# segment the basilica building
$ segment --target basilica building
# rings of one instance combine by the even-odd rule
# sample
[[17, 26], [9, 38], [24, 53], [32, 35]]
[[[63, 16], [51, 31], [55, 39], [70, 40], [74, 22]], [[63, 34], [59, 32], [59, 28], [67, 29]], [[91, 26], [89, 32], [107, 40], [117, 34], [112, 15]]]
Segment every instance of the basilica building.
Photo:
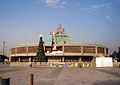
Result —
[[[47, 56], [48, 62], [48, 63], [53, 62], [59, 63], [62, 62], [69, 62], [67, 63], [74, 62], [94, 62], [96, 57], [108, 56], [108, 50], [110, 50], [106, 47], [101, 45], [95, 44], [81, 43], [83, 44], [73, 41], [65, 31], [63, 27], [59, 26], [61, 27], [58, 27], [55, 31], [54, 29], [51, 33], [50, 31], [50, 38], [48, 40], [44, 41], [44, 46], [45, 56]], [[30, 44], [25, 44], [14, 47], [10, 49], [10, 62], [34, 62], [35, 57], [37, 52], [38, 44], [39, 43], [28, 43]]]

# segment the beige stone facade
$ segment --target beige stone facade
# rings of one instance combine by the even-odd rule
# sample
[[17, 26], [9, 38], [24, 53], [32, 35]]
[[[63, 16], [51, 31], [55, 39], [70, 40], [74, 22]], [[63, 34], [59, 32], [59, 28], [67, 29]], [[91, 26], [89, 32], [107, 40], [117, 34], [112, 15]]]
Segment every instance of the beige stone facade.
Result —
[[[64, 44], [62, 45], [56, 45], [57, 50], [56, 51], [52, 51], [53, 47], [50, 45], [48, 45], [44, 46], [45, 54], [48, 58], [48, 62], [74, 62], [78, 61], [76, 62], [83, 61], [93, 61], [91, 60], [95, 57], [106, 56], [108, 56], [108, 48], [100, 45], [84, 44], [73, 44], [75, 45], [71, 44]], [[37, 46], [33, 45], [34, 46], [19, 46], [11, 49], [10, 51], [10, 55], [11, 59], [10, 61], [16, 62], [20, 61], [18, 62], [30, 62], [34, 61], [35, 55], [36, 57], [37, 50]]]

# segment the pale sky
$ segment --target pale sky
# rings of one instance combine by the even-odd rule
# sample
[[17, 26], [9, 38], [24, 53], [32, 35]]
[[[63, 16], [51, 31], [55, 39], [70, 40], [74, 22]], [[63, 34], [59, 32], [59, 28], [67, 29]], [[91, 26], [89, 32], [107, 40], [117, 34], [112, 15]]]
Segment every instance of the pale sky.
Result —
[[106, 46], [110, 49], [110, 52], [117, 49], [118, 46], [120, 46], [120, 0], [0, 0], [0, 52], [2, 51], [3, 47], [3, 43], [5, 40], [8, 50], [18, 44], [36, 42], [38, 42], [39, 36], [40, 33], [44, 36], [49, 36], [49, 32], [56, 28], [60, 25], [61, 23], [67, 33], [73, 40], [78, 41], [84, 43], [89, 43], [98, 44]]

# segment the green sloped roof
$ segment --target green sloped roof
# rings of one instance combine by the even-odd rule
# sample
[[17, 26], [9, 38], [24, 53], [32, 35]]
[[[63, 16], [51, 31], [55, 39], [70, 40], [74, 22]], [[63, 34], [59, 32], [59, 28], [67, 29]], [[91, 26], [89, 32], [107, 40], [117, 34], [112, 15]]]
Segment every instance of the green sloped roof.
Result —
[[[56, 41], [58, 45], [65, 44], [86, 44], [90, 45], [92, 43], [81, 42], [75, 42], [68, 36], [56, 36]], [[47, 45], [51, 45], [52, 43], [52, 37], [50, 36], [45, 36], [44, 38], [43, 36], [44, 42], [44, 44]], [[17, 46], [29, 46], [38, 45], [38, 42], [32, 42], [34, 43], [29, 43], [17, 44]], [[98, 45], [96, 44], [94, 44], [94, 45]], [[39, 41], [39, 40], [38, 39], [38, 41]], [[93, 45], [93, 44], [92, 44], [92, 45]]]
[[63, 36], [58, 36], [60, 37], [57, 36], [56, 38], [57, 44], [75, 44], [75, 43], [70, 37], [66, 36], [67, 37]]
[[46, 36], [48, 37], [44, 37], [44, 44], [52, 44], [52, 37], [50, 36], [51, 37]]
[[[70, 37], [66, 36], [56, 36], [56, 43], [59, 44], [75, 44], [75, 43]], [[48, 37], [50, 38], [45, 39], [45, 42], [44, 40], [45, 44], [52, 44], [52, 37]]]
[[[64, 36], [58, 35], [60, 36], [56, 36], [56, 41], [58, 45], [65, 44], [71, 44], [75, 45], [76, 44], [80, 44], [93, 45], [98, 45], [100, 44], [96, 44], [91, 42], [92, 43], [84, 42], [75, 42], [68, 36]], [[46, 45], [51, 45], [52, 43], [52, 37], [50, 36], [44, 36], [43, 38], [45, 46]], [[20, 46], [31, 46], [38, 45], [38, 42], [35, 42], [31, 43], [25, 43], [15, 45], [19, 47]], [[38, 39], [38, 41], [39, 41], [39, 40]]]

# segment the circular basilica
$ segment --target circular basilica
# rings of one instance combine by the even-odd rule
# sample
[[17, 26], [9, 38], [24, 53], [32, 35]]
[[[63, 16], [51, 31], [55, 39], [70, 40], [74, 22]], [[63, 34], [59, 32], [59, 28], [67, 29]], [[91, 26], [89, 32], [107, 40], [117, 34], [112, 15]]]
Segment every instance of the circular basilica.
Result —
[[[50, 31], [51, 38], [44, 42], [44, 46], [45, 56], [47, 56], [48, 62], [90, 62], [95, 61], [93, 60], [97, 57], [105, 56], [108, 56], [108, 50], [110, 50], [106, 47], [101, 45], [95, 44], [80, 44], [73, 41], [65, 32], [64, 28], [62, 28], [61, 26], [59, 27], [55, 30], [54, 29], [51, 33]], [[26, 44], [14, 47], [10, 49], [10, 61], [13, 62], [34, 62], [35, 57], [37, 52], [38, 43], [33, 43], [29, 44]]]

